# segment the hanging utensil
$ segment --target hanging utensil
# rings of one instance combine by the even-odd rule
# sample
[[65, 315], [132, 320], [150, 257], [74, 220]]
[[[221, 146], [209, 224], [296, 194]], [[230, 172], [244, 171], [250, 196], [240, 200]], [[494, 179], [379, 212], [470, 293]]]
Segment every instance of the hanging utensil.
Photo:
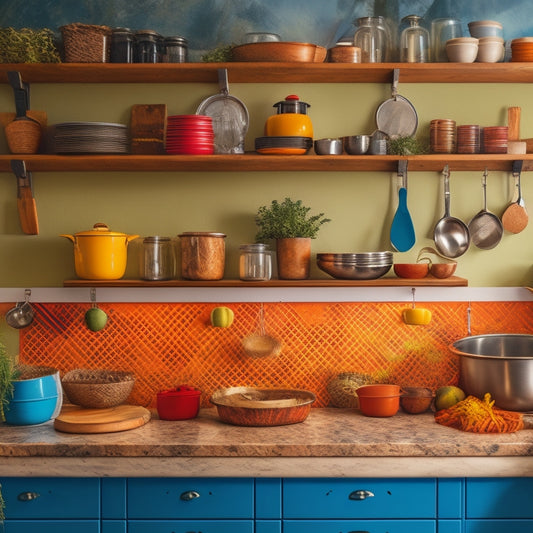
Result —
[[418, 122], [418, 118], [417, 113], [412, 103], [404, 97], [398, 94], [398, 86], [400, 70], [396, 67], [393, 72], [392, 94], [391, 98], [382, 103], [378, 108], [376, 112], [376, 122], [378, 130], [385, 132], [389, 137], [412, 136], [416, 133]]
[[398, 190], [398, 206], [391, 225], [390, 234], [390, 239], [391, 243], [396, 250], [400, 252], [405, 252], [412, 248], [416, 240], [414, 228], [407, 204], [407, 160], [400, 160], [398, 163], [398, 176], [400, 179], [400, 186]]
[[34, 235], [39, 234], [39, 228], [35, 198], [33, 194], [33, 185], [31, 172], [26, 171], [25, 161], [21, 160], [11, 160], [11, 167], [17, 179], [17, 205], [21, 227], [23, 232], [27, 234]]
[[443, 170], [444, 184], [444, 197], [445, 211], [444, 215], [437, 223], [434, 229], [434, 242], [439, 253], [448, 258], [455, 258], [464, 254], [468, 249], [470, 242], [470, 237], [468, 227], [460, 219], [450, 216], [449, 166], [447, 164]]
[[519, 233], [527, 227], [528, 221], [528, 214], [526, 210], [524, 201], [521, 194], [521, 173], [523, 162], [524, 161], [518, 160], [513, 162], [512, 173], [515, 180], [515, 185], [517, 192], [517, 199], [509, 204], [502, 216], [502, 223], [505, 230], [515, 234]]
[[280, 355], [281, 349], [281, 342], [277, 339], [267, 334], [265, 329], [264, 308], [263, 304], [261, 303], [259, 314], [259, 331], [248, 336], [243, 339], [242, 342], [244, 350], [250, 357], [257, 358]]
[[214, 134], [215, 153], [220, 154], [240, 154], [244, 153], [244, 141], [249, 125], [249, 113], [244, 103], [236, 97], [229, 95], [228, 80], [227, 69], [222, 68], [218, 70], [218, 80], [220, 93], [209, 97], [201, 102], [196, 111], [196, 115], [204, 115], [212, 117]]
[[25, 289], [25, 301], [16, 303], [15, 307], [8, 311], [5, 316], [6, 323], [11, 327], [17, 329], [21, 329], [27, 327], [33, 322], [34, 316], [34, 311], [30, 303], [31, 289]]
[[471, 240], [477, 248], [486, 250], [494, 248], [500, 241], [503, 235], [503, 225], [499, 218], [494, 214], [487, 210], [487, 201], [486, 184], [488, 172], [486, 168], [482, 176], [483, 199], [483, 209], [476, 214], [468, 224]]

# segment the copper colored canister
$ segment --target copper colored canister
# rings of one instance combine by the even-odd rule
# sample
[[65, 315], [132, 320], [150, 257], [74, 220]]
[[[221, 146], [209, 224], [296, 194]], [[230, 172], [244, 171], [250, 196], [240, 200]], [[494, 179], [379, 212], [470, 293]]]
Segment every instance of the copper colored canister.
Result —
[[206, 232], [185, 232], [179, 235], [181, 247], [181, 274], [184, 279], [193, 280], [218, 280], [222, 279], [224, 275], [225, 259], [225, 240], [226, 235], [222, 233]]

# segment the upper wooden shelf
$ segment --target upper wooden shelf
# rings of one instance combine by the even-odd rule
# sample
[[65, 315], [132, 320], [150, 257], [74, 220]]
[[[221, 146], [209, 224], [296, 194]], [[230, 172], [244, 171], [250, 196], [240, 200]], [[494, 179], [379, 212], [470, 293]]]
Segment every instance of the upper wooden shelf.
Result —
[[522, 171], [533, 170], [533, 154], [518, 155], [508, 154], [477, 154], [473, 155], [455, 154], [438, 154], [411, 156], [382, 156], [364, 155], [360, 156], [344, 155], [335, 156], [301, 155], [261, 155], [253, 152], [240, 155], [206, 155], [202, 156], [188, 155], [55, 155], [0, 155], [0, 172], [11, 172], [10, 160], [17, 159], [25, 160], [27, 170], [44, 172], [73, 171], [85, 172], [90, 171], [105, 172], [109, 171], [140, 172], [168, 171], [177, 172], [203, 171], [207, 172], [302, 171], [368, 171], [395, 172], [398, 168], [398, 160], [407, 158], [409, 171], [432, 171], [441, 172], [447, 163], [451, 171], [482, 171], [486, 169], [494, 171], [511, 171], [513, 160], [524, 160]]
[[33, 83], [173, 83], [194, 82], [217, 83], [217, 68], [228, 68], [229, 83], [391, 83], [394, 68], [400, 68], [400, 83], [533, 83], [533, 63], [525, 62], [503, 63], [429, 63], [420, 64], [398, 63], [366, 63], [360, 64], [322, 63], [231, 63], [140, 64], [80, 63], [42, 64], [0, 64], [0, 82], [8, 83], [7, 72], [13, 70], [20, 71], [23, 81]]

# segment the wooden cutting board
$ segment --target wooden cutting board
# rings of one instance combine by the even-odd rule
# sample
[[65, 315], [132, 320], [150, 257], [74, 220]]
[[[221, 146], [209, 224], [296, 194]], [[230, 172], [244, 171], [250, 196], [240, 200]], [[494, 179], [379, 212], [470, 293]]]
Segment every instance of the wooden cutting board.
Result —
[[64, 406], [60, 414], [54, 421], [54, 428], [59, 431], [70, 433], [99, 433], [118, 432], [127, 430], [137, 428], [147, 423], [151, 417], [150, 411], [143, 407], [130, 405], [120, 405], [116, 407], [103, 409], [95, 409], [83, 408], [76, 406]]

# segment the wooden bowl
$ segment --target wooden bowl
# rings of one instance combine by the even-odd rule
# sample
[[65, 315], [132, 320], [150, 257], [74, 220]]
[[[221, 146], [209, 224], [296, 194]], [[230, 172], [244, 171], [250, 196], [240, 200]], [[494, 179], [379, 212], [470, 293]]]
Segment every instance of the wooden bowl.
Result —
[[433, 399], [433, 394], [430, 388], [416, 387], [402, 387], [402, 393], [400, 399], [400, 405], [405, 412], [412, 414], [418, 414], [427, 411], [431, 406]]
[[448, 263], [433, 263], [430, 268], [430, 272], [434, 277], [438, 278], [443, 279], [447, 278], [451, 276], [455, 273], [457, 266], [457, 262], [452, 262]]
[[327, 48], [308, 43], [292, 42], [258, 42], [256, 43], [249, 43], [237, 46], [232, 49], [232, 55], [233, 61], [241, 62], [324, 62], [327, 54]]
[[430, 266], [427, 262], [422, 263], [402, 263], [394, 264], [393, 268], [395, 273], [399, 277], [403, 278], [416, 279], [420, 279], [426, 277], [429, 272]]
[[245, 426], [275, 426], [299, 423], [306, 419], [311, 409], [311, 405], [316, 399], [315, 395], [310, 391], [295, 389], [261, 389], [245, 387], [232, 387], [215, 390], [210, 400], [216, 407], [221, 421], [234, 425]]

